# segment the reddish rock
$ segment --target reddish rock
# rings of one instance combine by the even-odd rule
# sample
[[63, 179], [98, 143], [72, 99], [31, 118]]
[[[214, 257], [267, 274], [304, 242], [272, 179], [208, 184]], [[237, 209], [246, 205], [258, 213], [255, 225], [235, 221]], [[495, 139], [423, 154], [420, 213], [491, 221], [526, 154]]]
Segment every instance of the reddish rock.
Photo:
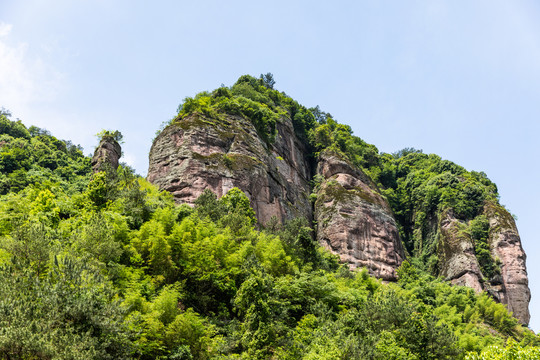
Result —
[[104, 136], [96, 149], [92, 158], [92, 167], [94, 172], [116, 170], [119, 165], [119, 160], [122, 154], [121, 147], [118, 142], [109, 136]]
[[396, 223], [387, 201], [381, 195], [371, 179], [358, 169], [352, 166], [335, 154], [328, 152], [323, 152], [320, 156], [317, 172], [323, 179], [317, 193], [317, 200], [315, 204], [315, 218], [317, 222], [317, 238], [320, 244], [339, 256], [342, 261], [349, 264], [351, 268], [365, 267], [372, 275], [387, 281], [396, 281], [396, 270], [404, 259], [404, 254]]
[[498, 294], [502, 303], [507, 304], [508, 308], [521, 323], [528, 324], [530, 319], [530, 315], [528, 306], [531, 298], [530, 290], [528, 286], [528, 281], [526, 265], [526, 255], [523, 249], [516, 225], [512, 216], [502, 206], [491, 203], [487, 203], [484, 207], [484, 214], [488, 217], [490, 226], [489, 237], [489, 241], [491, 252], [500, 262], [502, 279], [502, 283], [499, 287]]
[[170, 191], [178, 203], [192, 204], [207, 187], [220, 197], [233, 187], [238, 187], [246, 193], [260, 223], [267, 223], [274, 215], [280, 221], [301, 216], [312, 219], [312, 207], [309, 201], [311, 169], [306, 157], [306, 148], [295, 136], [291, 120], [284, 117], [277, 125], [278, 134], [274, 143], [269, 146], [260, 138], [251, 122], [239, 116], [228, 116], [223, 119], [211, 119], [197, 114], [193, 114], [165, 128], [155, 139], [150, 152], [148, 179], [162, 190]]

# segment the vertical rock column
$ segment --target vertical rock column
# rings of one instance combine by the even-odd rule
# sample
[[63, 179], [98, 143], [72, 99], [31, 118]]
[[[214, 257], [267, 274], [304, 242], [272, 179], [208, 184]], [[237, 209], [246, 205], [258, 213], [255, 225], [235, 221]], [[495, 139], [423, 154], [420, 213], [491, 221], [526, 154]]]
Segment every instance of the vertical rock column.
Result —
[[101, 140], [93, 155], [92, 160], [92, 166], [94, 173], [101, 171], [114, 171], [118, 168], [119, 162], [122, 152], [121, 147], [117, 141], [111, 136], [105, 135]]
[[491, 203], [487, 203], [484, 207], [484, 214], [489, 220], [490, 227], [489, 236], [489, 242], [492, 255], [500, 261], [502, 280], [499, 293], [501, 303], [506, 304], [508, 308], [522, 324], [528, 325], [530, 319], [530, 315], [528, 306], [531, 298], [530, 290], [528, 286], [528, 281], [526, 265], [526, 255], [523, 249], [516, 225], [512, 215], [501, 206]]

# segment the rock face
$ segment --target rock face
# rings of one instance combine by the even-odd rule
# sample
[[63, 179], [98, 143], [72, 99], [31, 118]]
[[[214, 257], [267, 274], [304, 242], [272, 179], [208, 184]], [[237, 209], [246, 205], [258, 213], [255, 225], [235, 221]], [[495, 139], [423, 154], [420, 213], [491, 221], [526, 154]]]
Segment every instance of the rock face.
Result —
[[336, 154], [326, 152], [321, 154], [317, 170], [321, 184], [317, 192], [317, 200], [315, 204], [315, 218], [317, 222], [317, 238], [319, 243], [340, 256], [342, 262], [348, 263], [351, 268], [366, 267], [371, 274], [384, 280], [391, 281], [396, 280], [396, 268], [400, 266], [404, 258], [403, 249], [396, 223], [389, 205], [379, 192], [369, 177], [359, 170], [350, 165]]
[[207, 187], [220, 197], [233, 187], [238, 187], [246, 193], [260, 223], [265, 224], [274, 216], [280, 221], [302, 216], [312, 219], [312, 207], [309, 200], [311, 171], [304, 146], [295, 136], [291, 121], [287, 117], [277, 124], [277, 136], [273, 145], [268, 145], [260, 138], [251, 122], [239, 116], [229, 116], [223, 119], [210, 119], [198, 114], [194, 114], [164, 129], [155, 140], [151, 149], [149, 163], [148, 180], [163, 189], [171, 192], [177, 202], [192, 204]]
[[115, 171], [118, 167], [120, 158], [122, 154], [121, 147], [117, 141], [113, 138], [109, 136], [104, 136], [96, 149], [92, 158], [92, 167], [94, 172], [113, 170]]
[[466, 225], [456, 219], [451, 211], [445, 211], [440, 215], [439, 230], [439, 264], [441, 271], [441, 275], [447, 280], [456, 285], [468, 286], [477, 292], [481, 292], [484, 288], [482, 279], [483, 277], [475, 253], [473, 242], [470, 235], [466, 231]]
[[530, 316], [528, 305], [531, 297], [526, 268], [526, 255], [522, 247], [520, 239], [514, 219], [502, 206], [491, 203], [487, 203], [484, 207], [484, 213], [489, 220], [490, 225], [489, 238], [489, 242], [491, 251], [500, 261], [502, 279], [502, 283], [493, 289], [499, 297], [500, 302], [507, 304], [509, 310], [513, 312], [514, 316], [524, 324], [529, 324]]
[[484, 206], [483, 214], [489, 221], [489, 237], [488, 241], [492, 256], [500, 264], [501, 274], [489, 279], [484, 277], [475, 254], [473, 242], [470, 235], [466, 232], [466, 224], [456, 219], [450, 210], [442, 213], [439, 225], [439, 263], [441, 271], [441, 275], [454, 284], [468, 286], [478, 292], [485, 290], [496, 300], [507, 305], [509, 311], [523, 324], [528, 324], [530, 319], [528, 306], [530, 299], [530, 293], [525, 261], [526, 256], [523, 250], [514, 219], [504, 208], [488, 201]]

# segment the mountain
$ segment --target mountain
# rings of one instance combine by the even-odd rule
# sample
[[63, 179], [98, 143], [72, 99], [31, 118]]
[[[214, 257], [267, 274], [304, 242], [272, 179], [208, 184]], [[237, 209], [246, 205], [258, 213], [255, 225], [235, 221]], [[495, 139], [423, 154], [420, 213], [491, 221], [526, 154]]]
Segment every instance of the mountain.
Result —
[[196, 199], [208, 188], [220, 198], [235, 186], [247, 195], [261, 227], [276, 222], [281, 223], [300, 217], [313, 222], [317, 242], [338, 256], [352, 269], [366, 267], [371, 275], [386, 281], [395, 281], [397, 269], [404, 259], [454, 284], [468, 286], [479, 292], [485, 290], [497, 301], [507, 305], [521, 323], [528, 324], [530, 317], [528, 306], [530, 297], [524, 253], [514, 220], [508, 211], [499, 204], [496, 186], [482, 173], [468, 171], [449, 161], [408, 148], [396, 154], [380, 154], [376, 148], [353, 135], [350, 127], [337, 123], [331, 116], [317, 108], [307, 109], [286, 95], [273, 89], [273, 83], [243, 75], [231, 89], [223, 87], [186, 99], [179, 109], [179, 115], [155, 137], [149, 156], [148, 180], [174, 196], [176, 202], [194, 205]]
[[121, 162], [122, 133], [108, 130], [100, 131], [94, 157], [84, 156], [80, 147], [59, 139], [43, 129], [10, 120], [8, 112], [0, 112], [0, 359], [262, 359], [463, 359], [537, 359], [540, 355], [540, 338], [525, 326], [529, 296], [524, 256], [512, 216], [498, 203], [497, 188], [484, 174], [466, 170], [446, 160], [410, 148], [390, 155], [352, 135], [352, 131], [318, 108], [307, 109], [274, 88], [271, 75], [258, 78], [243, 75], [235, 85], [199, 94], [182, 102], [176, 117], [157, 136], [152, 147], [149, 178], [155, 186]]

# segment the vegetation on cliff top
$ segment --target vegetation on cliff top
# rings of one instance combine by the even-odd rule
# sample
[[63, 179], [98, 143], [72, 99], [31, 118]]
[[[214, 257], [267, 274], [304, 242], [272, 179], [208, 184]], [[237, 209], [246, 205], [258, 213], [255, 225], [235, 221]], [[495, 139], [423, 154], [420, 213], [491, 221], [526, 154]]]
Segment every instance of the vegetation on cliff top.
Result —
[[276, 124], [283, 116], [290, 116], [294, 121], [296, 133], [305, 140], [307, 132], [315, 123], [315, 118], [310, 111], [289, 97], [272, 88], [273, 84], [271, 77], [257, 79], [245, 74], [230, 88], [223, 86], [211, 92], [202, 92], [193, 97], [187, 97], [178, 108], [178, 116], [172, 121], [179, 121], [190, 114], [199, 113], [212, 118], [218, 118], [224, 115], [238, 115], [249, 119], [253, 124], [261, 138], [271, 144], [275, 139], [276, 133]]
[[[476, 295], [472, 289], [451, 285], [406, 262], [399, 270], [399, 282], [386, 285], [368, 275], [367, 271], [351, 272], [312, 239], [310, 224], [301, 219], [257, 231], [250, 203], [242, 192], [235, 188], [220, 199], [210, 192], [203, 193], [194, 207], [175, 205], [170, 195], [159, 191], [124, 165], [115, 172], [91, 174], [90, 159], [82, 155], [77, 147], [2, 116], [1, 159], [12, 165], [1, 172], [8, 182], [15, 171], [23, 181], [5, 188], [0, 203], [0, 358], [41, 359], [320, 359], [440, 359], [487, 358], [495, 351], [491, 346], [503, 347], [509, 342], [506, 353], [538, 353], [538, 338], [485, 294]], [[371, 145], [366, 145], [328, 115], [316, 117], [316, 110], [304, 109], [305, 116], [318, 120], [312, 126], [298, 127], [312, 145], [313, 153], [332, 146], [344, 154], [357, 146], [368, 149], [348, 158], [381, 181], [376, 172], [387, 164]], [[329, 134], [330, 144], [322, 145], [312, 133], [325, 124], [329, 126], [320, 134]], [[481, 240], [486, 232], [480, 219], [471, 231]], [[17, 155], [20, 149], [33, 152]], [[443, 196], [436, 204], [445, 204]], [[396, 184], [403, 176], [395, 176]]]

